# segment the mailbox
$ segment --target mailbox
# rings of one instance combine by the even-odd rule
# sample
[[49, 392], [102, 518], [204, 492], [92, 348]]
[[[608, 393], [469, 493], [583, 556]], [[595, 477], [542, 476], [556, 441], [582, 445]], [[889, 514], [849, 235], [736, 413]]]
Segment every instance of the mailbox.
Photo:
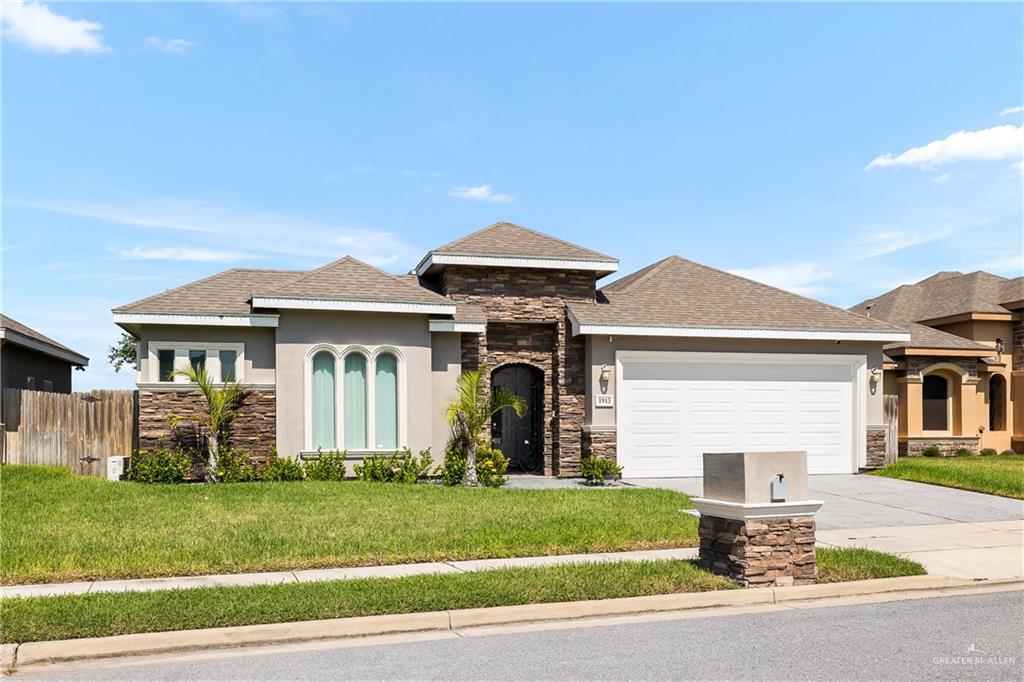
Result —
[[807, 477], [806, 453], [801, 451], [786, 451], [782, 452], [709, 453], [703, 454], [704, 472], [704, 483], [703, 498], [744, 504], [807, 500], [809, 496]]

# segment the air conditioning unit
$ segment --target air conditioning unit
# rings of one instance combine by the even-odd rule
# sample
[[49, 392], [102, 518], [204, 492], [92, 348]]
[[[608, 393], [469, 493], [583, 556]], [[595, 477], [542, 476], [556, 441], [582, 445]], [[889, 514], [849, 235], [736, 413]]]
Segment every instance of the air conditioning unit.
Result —
[[107, 465], [107, 479], [110, 481], [119, 481], [124, 474], [126, 462], [129, 458], [126, 456], [111, 456], [106, 459]]

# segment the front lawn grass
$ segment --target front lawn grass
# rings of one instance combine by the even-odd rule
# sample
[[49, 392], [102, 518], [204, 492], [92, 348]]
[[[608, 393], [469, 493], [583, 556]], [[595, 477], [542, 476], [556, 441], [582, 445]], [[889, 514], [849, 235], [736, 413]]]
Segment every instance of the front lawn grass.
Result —
[[678, 510], [692, 507], [684, 494], [658, 489], [474, 489], [354, 482], [313, 482], [198, 485], [152, 485], [72, 477], [64, 468], [5, 465], [0, 468], [0, 580], [4, 584], [315, 568], [696, 546], [696, 518]]
[[[246, 587], [201, 588], [150, 592], [95, 593], [82, 595], [4, 599], [0, 622], [0, 638], [6, 643], [104, 636], [142, 632], [150, 632], [499, 606], [589, 600], [738, 588], [735, 583], [699, 568], [689, 561], [668, 561], [574, 564], [545, 567], [499, 569], [459, 574], [444, 574]], [[925, 573], [920, 564], [874, 551], [858, 549], [818, 549], [820, 583]]]
[[817, 582], [822, 583], [842, 582], [906, 576], [925, 575], [927, 570], [920, 563], [898, 556], [864, 548], [818, 548], [816, 553], [819, 574]]
[[902, 457], [898, 461], [872, 473], [880, 476], [926, 483], [1019, 499], [1024, 499], [1024, 455], [1000, 455], [994, 456], [944, 457]]

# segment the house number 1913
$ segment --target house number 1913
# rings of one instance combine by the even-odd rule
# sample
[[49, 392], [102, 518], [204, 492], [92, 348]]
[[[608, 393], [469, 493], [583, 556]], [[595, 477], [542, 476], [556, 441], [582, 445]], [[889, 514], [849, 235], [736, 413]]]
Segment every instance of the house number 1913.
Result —
[[609, 408], [614, 407], [614, 396], [609, 394], [596, 394], [594, 400], [594, 406], [597, 408]]

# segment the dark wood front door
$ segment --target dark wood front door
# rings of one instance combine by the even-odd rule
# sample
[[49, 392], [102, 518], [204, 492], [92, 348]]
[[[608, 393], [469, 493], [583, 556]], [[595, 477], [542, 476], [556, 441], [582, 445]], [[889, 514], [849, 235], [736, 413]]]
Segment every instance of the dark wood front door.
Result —
[[492, 420], [492, 436], [495, 444], [509, 460], [509, 471], [543, 473], [543, 372], [533, 366], [522, 364], [512, 364], [500, 367], [492, 373], [492, 386], [506, 389], [527, 402], [527, 411], [519, 418], [512, 409], [501, 410]]

